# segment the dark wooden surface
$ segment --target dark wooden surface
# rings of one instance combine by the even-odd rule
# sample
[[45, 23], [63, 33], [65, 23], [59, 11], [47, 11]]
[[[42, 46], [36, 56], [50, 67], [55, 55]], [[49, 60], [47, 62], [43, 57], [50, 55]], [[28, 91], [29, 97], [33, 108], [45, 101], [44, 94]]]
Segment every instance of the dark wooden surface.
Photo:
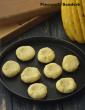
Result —
[[[0, 82], [0, 110], [85, 110], [85, 89], [83, 89], [80, 93], [75, 96], [74, 96], [71, 98], [64, 100], [60, 102], [42, 103], [28, 102], [30, 101], [21, 98], [15, 95], [14, 95], [4, 88], [4, 87]], [[66, 35], [63, 29], [61, 18], [61, 17], [58, 13], [57, 15], [53, 17], [49, 20], [45, 22], [44, 22], [41, 24], [30, 30], [29, 30], [21, 35], [21, 37], [14, 40], [16, 40], [21, 39], [29, 37], [34, 37], [38, 36], [41, 37], [39, 36], [47, 37], [45, 36], [57, 38], [69, 40], [66, 37]], [[1, 42], [3, 41], [0, 41], [0, 51], [1, 51], [8, 45], [10, 45], [8, 44], [14, 41], [13, 39], [12, 41], [8, 41], [10, 42], [4, 44], [4, 43]], [[85, 52], [85, 46], [83, 45], [77, 45], [84, 50]]]

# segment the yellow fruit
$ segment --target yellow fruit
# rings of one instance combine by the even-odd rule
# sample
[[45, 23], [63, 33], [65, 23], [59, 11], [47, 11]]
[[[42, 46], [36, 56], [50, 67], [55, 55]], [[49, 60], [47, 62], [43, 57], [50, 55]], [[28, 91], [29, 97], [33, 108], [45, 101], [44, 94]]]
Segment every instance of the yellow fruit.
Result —
[[[80, 43], [85, 43], [85, 0], [62, 0], [62, 2], [61, 11], [63, 24], [65, 31], [70, 39], [74, 41], [76, 41]], [[80, 5], [81, 6], [76, 6], [72, 5], [74, 6], [63, 5], [63, 3], [66, 4], [73, 4], [71, 3], [75, 4], [79, 3]]]
[[84, 15], [83, 11], [84, 13], [83, 8], [83, 6], [81, 0], [76, 0], [76, 3], [77, 1], [80, 5], [80, 7], [77, 7], [78, 12], [80, 21], [82, 32], [82, 33], [85, 41], [85, 19], [83, 15]]
[[[65, 19], [63, 20], [63, 25], [64, 25], [64, 27], [67, 34], [70, 37], [71, 40], [74, 40], [74, 38], [72, 37], [73, 36], [72, 34], [71, 31], [68, 30], [72, 30], [73, 24], [69, 12], [70, 10], [68, 9], [69, 7], [65, 6], [61, 8], [62, 11], [61, 12], [62, 13], [62, 19]], [[62, 0], [65, 1], [65, 3], [67, 3], [67, 0]], [[67, 29], [67, 25], [69, 29]], [[70, 19], [70, 22], [69, 22], [69, 19]], [[66, 10], [68, 10], [66, 11]], [[64, 3], [64, 2], [63, 2]], [[68, 13], [68, 14], [67, 13]]]
[[[76, 35], [74, 37], [76, 41], [80, 42], [80, 43], [84, 41], [83, 35], [80, 22], [78, 21], [80, 21], [78, 13], [77, 8], [76, 6], [71, 6], [70, 8], [72, 11], [72, 16], [74, 25], [75, 33]], [[76, 0], [72, 0], [72, 2], [76, 4], [77, 3]], [[78, 1], [78, 3], [79, 3], [79, 2]]]
[[[82, 1], [83, 9], [84, 13], [83, 11], [85, 17], [85, 0], [80, 0]], [[85, 18], [84, 17], [84, 19], [85, 19]]]

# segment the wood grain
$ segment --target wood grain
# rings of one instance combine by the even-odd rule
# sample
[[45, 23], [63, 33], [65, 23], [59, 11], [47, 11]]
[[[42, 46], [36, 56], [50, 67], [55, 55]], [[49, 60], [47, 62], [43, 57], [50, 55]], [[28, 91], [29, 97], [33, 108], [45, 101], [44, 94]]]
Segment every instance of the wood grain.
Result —
[[41, 16], [33, 18], [24, 23], [20, 24], [19, 23], [7, 25], [5, 26], [0, 26], [0, 40], [2, 40], [4, 42], [8, 40], [12, 39], [17, 36], [19, 36], [19, 34], [20, 34], [27, 30], [28, 29], [29, 29], [42, 22], [50, 17], [52, 15], [47, 15], [45, 16]]
[[[21, 98], [11, 94], [11, 93], [4, 89], [4, 88], [0, 83], [0, 94], [4, 94], [5, 98], [6, 101], [8, 106], [7, 109], [8, 110], [85, 110], [85, 90], [83, 90], [83, 93], [81, 93], [78, 95], [72, 98], [71, 97], [68, 101], [67, 99], [61, 102], [50, 103], [42, 104], [44, 103], [40, 104], [39, 103], [35, 104], [37, 103], [32, 103], [27, 100], [24, 101], [24, 99], [21, 99]], [[63, 29], [62, 22], [60, 16], [61, 15], [57, 15], [53, 17], [52, 18], [52, 19], [47, 21], [47, 22], [42, 23], [29, 31], [27, 31], [21, 35], [23, 37], [16, 38], [18, 39], [17, 40], [25, 38], [30, 37], [38, 36], [41, 37], [39, 36], [43, 37], [41, 36], [45, 37], [47, 36], [57, 38], [63, 39], [67, 39], [68, 40], [66, 37], [66, 35]], [[85, 51], [85, 45], [77, 45], [80, 47]], [[0, 48], [4, 49], [8, 44], [9, 46], [9, 42], [7, 45], [7, 43], [3, 45]], [[16, 39], [14, 40], [12, 41], [15, 41]]]
[[[50, 14], [51, 12], [55, 12], [60, 8], [58, 7], [53, 5], [53, 4], [57, 4], [57, 3], [62, 1], [60, 0], [44, 0], [46, 1], [42, 0], [1, 0], [0, 3], [0, 25], [5, 25], [11, 23], [13, 24], [18, 22], [19, 23], [27, 21], [27, 20], [37, 16], [38, 16], [45, 14], [49, 14], [48, 13]], [[47, 5], [41, 5], [41, 3], [48, 4], [52, 4], [51, 6]]]

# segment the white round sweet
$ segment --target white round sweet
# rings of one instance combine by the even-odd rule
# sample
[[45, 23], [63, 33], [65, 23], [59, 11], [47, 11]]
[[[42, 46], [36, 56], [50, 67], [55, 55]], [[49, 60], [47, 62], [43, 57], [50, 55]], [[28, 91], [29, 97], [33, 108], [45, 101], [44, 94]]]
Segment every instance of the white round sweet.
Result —
[[38, 99], [36, 100], [41, 99], [45, 97], [46, 97], [47, 93], [47, 88], [44, 84], [40, 83], [35, 83], [29, 86], [27, 91], [29, 96], [33, 98], [34, 99]]
[[62, 69], [61, 66], [55, 63], [49, 63], [51, 64], [47, 64], [44, 68], [44, 73], [47, 78], [50, 78], [55, 79], [59, 77], [62, 73]]
[[38, 69], [39, 68], [32, 67], [28, 67], [26, 68], [25, 68], [21, 74], [21, 80], [25, 83], [32, 83], [40, 79], [41, 75]]
[[79, 61], [77, 57], [73, 55], [66, 55], [63, 59], [62, 66], [64, 70], [68, 72], [72, 72], [76, 70], [79, 66]]
[[38, 53], [38, 60], [42, 63], [48, 63], [52, 62], [55, 58], [55, 54], [53, 50], [51, 48], [47, 47], [43, 48], [41, 48]]
[[4, 65], [3, 64], [2, 71], [3, 73], [6, 77], [11, 78], [17, 75], [18, 73], [19, 75], [20, 69], [20, 65], [16, 62], [12, 60], [7, 61]]
[[66, 78], [62, 78], [56, 82], [56, 88], [59, 92], [64, 93], [72, 93], [75, 89], [76, 91], [77, 85], [73, 78], [68, 77]]
[[32, 59], [33, 57], [34, 59], [35, 53], [35, 49], [34, 51], [33, 47], [29, 46], [20, 46], [20, 47], [16, 49], [16, 54], [17, 58], [21, 60], [22, 61], [28, 61]]

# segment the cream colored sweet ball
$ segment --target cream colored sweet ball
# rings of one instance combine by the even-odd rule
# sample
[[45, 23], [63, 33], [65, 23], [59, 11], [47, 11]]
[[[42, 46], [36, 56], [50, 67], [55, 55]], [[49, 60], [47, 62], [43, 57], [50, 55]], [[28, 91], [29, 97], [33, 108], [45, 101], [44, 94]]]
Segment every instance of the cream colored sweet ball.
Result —
[[37, 55], [38, 59], [38, 61], [40, 61], [42, 63], [48, 63], [52, 62], [55, 58], [55, 53], [51, 48], [47, 47], [44, 47], [46, 48], [41, 48], [38, 53], [38, 57]]
[[62, 78], [56, 82], [56, 88], [59, 92], [64, 93], [72, 93], [75, 89], [76, 91], [77, 85], [74, 79], [70, 77], [66, 77], [68, 78]]
[[68, 72], [72, 72], [76, 70], [79, 66], [79, 62], [80, 63], [77, 57], [73, 55], [66, 55], [63, 59], [62, 66], [64, 70]]
[[33, 59], [35, 55], [35, 51], [33, 47], [29, 46], [21, 46], [16, 49], [16, 54], [17, 58], [21, 60], [22, 61], [28, 61], [32, 59], [32, 57]]
[[17, 75], [18, 73], [19, 75], [20, 69], [20, 65], [16, 62], [12, 60], [7, 61], [4, 65], [3, 64], [2, 71], [3, 73], [6, 77], [11, 78]]
[[44, 84], [40, 83], [35, 83], [29, 86], [27, 91], [29, 96], [33, 98], [34, 99], [41, 99], [46, 97], [47, 93], [47, 88]]
[[61, 66], [55, 63], [49, 63], [51, 64], [47, 64], [44, 68], [44, 75], [48, 78], [55, 79], [59, 77], [62, 73], [62, 69]]
[[25, 83], [32, 83], [40, 79], [41, 75], [41, 74], [38, 68], [34, 67], [26, 67], [21, 74], [21, 80]]

